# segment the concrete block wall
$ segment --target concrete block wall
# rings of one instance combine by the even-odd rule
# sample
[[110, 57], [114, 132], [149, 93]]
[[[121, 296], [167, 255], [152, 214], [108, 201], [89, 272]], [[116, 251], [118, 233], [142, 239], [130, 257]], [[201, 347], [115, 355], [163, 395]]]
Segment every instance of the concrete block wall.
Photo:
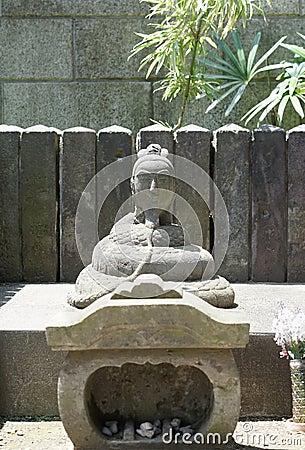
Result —
[[[1, 59], [0, 76], [0, 122], [25, 128], [38, 123], [63, 129], [79, 126], [96, 129], [116, 124], [135, 130], [147, 125], [151, 118], [175, 124], [180, 101], [175, 101], [170, 104], [162, 101], [160, 93], [154, 93], [154, 79], [145, 80], [145, 72], [137, 72], [140, 56], [128, 60], [130, 50], [139, 39], [134, 33], [146, 30], [145, 16], [148, 11], [147, 5], [136, 0], [1, 0], [0, 5], [0, 55]], [[288, 42], [297, 42], [297, 31], [305, 34], [305, 0], [276, 0], [272, 10], [267, 9], [267, 22], [257, 16], [250, 22], [246, 32], [242, 32], [246, 42], [250, 43], [258, 29], [263, 31], [261, 52], [268, 48], [285, 33]], [[228, 121], [224, 116], [225, 105], [205, 116], [204, 111], [205, 105], [203, 99], [189, 106], [186, 116], [186, 123], [192, 123], [212, 129], [218, 128]], [[232, 115], [229, 121], [237, 123], [248, 105], [257, 102], [256, 94], [266, 90], [266, 83], [262, 80], [247, 96]], [[300, 122], [292, 114], [283, 126], [288, 129]]]
[[139, 40], [133, 31], [144, 31], [144, 19], [147, 8], [137, 0], [115, 1], [89, 0], [85, 2], [78, 0], [48, 0], [44, 1], [6, 0], [2, 2], [0, 22], [0, 52], [2, 64], [0, 69], [1, 91], [1, 121], [10, 124], [20, 124], [24, 128], [39, 123], [49, 126], [65, 128], [82, 126], [96, 129], [118, 123], [133, 129], [146, 125], [152, 116], [151, 83], [145, 80], [144, 75], [138, 73], [139, 58], [128, 59], [131, 48]]

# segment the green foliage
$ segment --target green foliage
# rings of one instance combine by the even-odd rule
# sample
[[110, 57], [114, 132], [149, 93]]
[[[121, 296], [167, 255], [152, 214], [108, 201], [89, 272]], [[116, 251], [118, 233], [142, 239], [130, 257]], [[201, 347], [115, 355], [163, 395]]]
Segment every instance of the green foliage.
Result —
[[286, 38], [286, 36], [282, 38], [273, 45], [259, 60], [255, 62], [261, 36], [260, 32], [257, 33], [252, 43], [251, 48], [247, 57], [237, 31], [233, 29], [232, 33], [234, 42], [235, 51], [234, 53], [221, 37], [215, 38], [217, 44], [224, 54], [224, 58], [216, 55], [210, 55], [211, 59], [204, 59], [203, 64], [219, 72], [215, 74], [206, 74], [206, 79], [220, 83], [216, 91], [217, 94], [223, 92], [217, 99], [210, 104], [206, 111], [208, 112], [229, 96], [232, 95], [233, 97], [225, 112], [225, 116], [229, 115], [242, 96], [252, 80], [256, 78], [259, 73], [276, 69], [283, 68], [283, 64], [277, 64], [261, 66], [266, 62], [269, 57], [280, 45]]
[[[266, 72], [269, 77], [269, 72], [275, 69], [281, 69], [280, 75], [273, 79], [279, 82], [266, 98], [261, 101], [249, 110], [242, 118], [246, 124], [255, 117], [259, 115], [257, 123], [259, 125], [271, 113], [273, 124], [281, 125], [288, 106], [290, 103], [302, 120], [304, 116], [303, 106], [305, 102], [305, 48], [300, 46], [283, 43], [286, 38], [286, 35], [278, 41], [255, 63], [255, 59], [261, 36], [261, 32], [257, 33], [254, 39], [250, 50], [247, 57], [237, 31], [233, 30], [234, 51], [218, 36], [215, 40], [218, 46], [222, 51], [224, 57], [217, 56], [213, 55], [203, 61], [204, 67], [210, 67], [216, 70], [217, 74], [205, 74], [205, 79], [220, 83], [215, 92], [219, 96], [210, 105], [206, 111], [207, 113], [229, 96], [233, 96], [231, 101], [225, 112], [225, 116], [229, 115], [247, 89], [253, 81], [257, 80], [259, 73]], [[265, 65], [270, 55], [274, 53], [279, 46], [283, 47], [294, 53], [294, 60], [290, 61], [284, 60], [277, 64]], [[299, 34], [304, 40], [305, 36]]]
[[[213, 81], [206, 78], [201, 62], [210, 46], [217, 47], [212, 37], [215, 33], [223, 38], [232, 30], [240, 18], [245, 26], [247, 19], [252, 17], [254, 11], [263, 12], [260, 6], [261, 0], [139, 0], [150, 4], [149, 20], [158, 19], [148, 25], [155, 30], [149, 34], [136, 33], [142, 40], [133, 48], [131, 56], [143, 51], [149, 52], [141, 61], [140, 68], [147, 67], [147, 77], [153, 74], [157, 75], [161, 74], [160, 89], [164, 90], [163, 99], [171, 101], [179, 95], [182, 96], [182, 104], [177, 127], [181, 126], [187, 102], [203, 93], [211, 99], [217, 84]], [[161, 75], [164, 70], [166, 75]]]
[[[276, 124], [281, 125], [284, 115], [287, 110], [287, 105], [291, 104], [295, 111], [302, 120], [304, 117], [305, 93], [305, 48], [294, 45], [281, 43], [281, 46], [295, 54], [294, 62], [284, 61], [281, 64], [282, 71], [276, 79], [279, 83], [277, 85], [272, 91], [269, 96], [250, 109], [242, 118], [246, 124], [257, 115], [259, 114], [258, 123], [262, 122], [272, 110], [276, 110]], [[304, 39], [305, 41], [305, 36], [299, 34]]]
[[302, 120], [304, 117], [304, 112], [302, 104], [305, 104], [305, 62], [300, 63], [295, 63], [288, 66], [290, 67], [285, 67], [283, 72], [277, 78], [277, 80], [283, 80], [275, 87], [267, 98], [260, 102], [252, 108], [243, 116], [242, 120], [245, 120], [245, 125], [252, 119], [259, 114], [258, 123], [259, 125], [273, 109], [276, 109], [277, 124], [281, 125], [286, 108], [289, 102], [291, 103], [294, 109]]

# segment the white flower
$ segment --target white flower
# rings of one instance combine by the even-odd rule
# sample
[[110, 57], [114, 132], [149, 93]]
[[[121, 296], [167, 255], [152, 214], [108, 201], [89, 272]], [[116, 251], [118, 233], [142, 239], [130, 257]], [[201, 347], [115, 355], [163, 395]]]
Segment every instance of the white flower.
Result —
[[291, 336], [293, 340], [297, 342], [305, 340], [305, 316], [303, 312], [302, 312], [300, 308], [296, 308], [294, 316], [291, 326]]
[[278, 345], [284, 346], [285, 344], [290, 345], [292, 340], [296, 342], [305, 341], [305, 316], [301, 309], [297, 308], [293, 311], [286, 307], [283, 302], [279, 302], [279, 306], [278, 311], [275, 315], [272, 326], [272, 328], [275, 334], [275, 340]]

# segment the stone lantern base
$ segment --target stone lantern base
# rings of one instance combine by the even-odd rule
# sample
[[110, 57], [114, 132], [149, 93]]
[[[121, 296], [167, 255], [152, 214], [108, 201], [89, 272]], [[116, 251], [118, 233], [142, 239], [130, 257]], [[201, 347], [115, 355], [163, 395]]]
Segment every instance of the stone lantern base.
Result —
[[[175, 291], [174, 299], [172, 289], [157, 276], [140, 276], [133, 283], [96, 302], [84, 310], [69, 309], [47, 328], [48, 343], [53, 349], [70, 350], [59, 375], [58, 394], [59, 409], [63, 424], [76, 450], [95, 449], [146, 449], [185, 448], [187, 438], [204, 449], [203, 444], [219, 444], [227, 442], [233, 433], [240, 414], [240, 387], [239, 376], [232, 353], [232, 348], [244, 347], [248, 340], [249, 326], [238, 313], [213, 307], [188, 292]], [[138, 435], [136, 431], [142, 422], [161, 420], [161, 434], [150, 439]], [[132, 298], [133, 292], [146, 292], [152, 284], [160, 286], [162, 293], [156, 298]], [[118, 431], [112, 436], [107, 436], [102, 432], [104, 424], [113, 421], [118, 422]], [[191, 425], [193, 433], [187, 437], [187, 431], [173, 430], [170, 423], [173, 418], [181, 419], [181, 428]]]

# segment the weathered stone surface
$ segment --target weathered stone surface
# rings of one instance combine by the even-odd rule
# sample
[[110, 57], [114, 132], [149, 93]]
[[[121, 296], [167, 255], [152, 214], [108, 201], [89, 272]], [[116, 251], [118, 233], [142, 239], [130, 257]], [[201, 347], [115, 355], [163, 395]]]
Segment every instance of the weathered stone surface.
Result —
[[58, 415], [57, 396], [57, 377], [62, 364], [66, 356], [65, 352], [51, 352], [46, 343], [45, 334], [45, 326], [51, 316], [55, 314], [62, 305], [69, 286], [62, 283], [58, 285], [54, 284], [44, 285], [26, 285], [17, 284], [7, 288], [4, 284], [0, 289], [0, 300], [11, 297], [0, 310], [0, 376], [5, 388], [0, 390], [0, 415]]
[[[78, 204], [83, 191], [95, 173], [96, 135], [95, 131], [91, 129], [81, 128], [73, 128], [63, 131], [62, 142], [60, 154], [60, 239], [60, 277], [61, 281], [75, 281], [77, 276], [84, 265], [80, 257], [77, 247], [75, 237], [75, 221]], [[89, 213], [94, 214], [95, 208], [95, 197], [91, 198], [86, 198], [88, 204], [87, 206]], [[87, 224], [84, 224], [85, 229]]]
[[127, 420], [125, 424], [124, 425], [123, 440], [127, 441], [134, 440], [135, 432], [134, 426], [134, 422], [131, 420]]
[[[132, 134], [131, 130], [117, 126], [114, 126], [102, 129], [98, 132], [96, 162], [96, 169], [97, 173], [108, 166], [107, 170], [101, 176], [97, 181], [97, 205], [99, 213], [99, 237], [101, 238], [107, 235], [110, 231], [117, 218], [117, 214], [121, 206], [131, 195], [129, 180], [132, 169], [131, 159], [125, 158], [132, 154]], [[109, 182], [115, 182], [115, 188], [110, 193], [109, 188]], [[103, 203], [101, 200], [105, 188], [107, 191], [107, 198]], [[109, 166], [116, 161], [116, 165]], [[124, 177], [125, 172], [128, 178]]]
[[287, 262], [286, 258], [287, 244], [287, 210], [286, 151], [285, 132], [280, 128], [269, 126], [263, 126], [254, 131], [254, 141], [252, 145], [252, 280], [257, 281], [266, 281], [281, 282], [285, 281]]
[[156, 275], [150, 274], [144, 274], [138, 276], [134, 282], [126, 281], [119, 285], [115, 291], [112, 297], [113, 299], [118, 298], [118, 299], [127, 298], [147, 298], [147, 293], [149, 292], [151, 297], [176, 298], [182, 298], [182, 290], [181, 286], [177, 286], [177, 283], [172, 282], [168, 282], [164, 283], [162, 279]]
[[0, 79], [18, 80], [22, 79], [29, 80], [72, 79], [72, 21], [61, 19], [50, 19], [46, 20], [34, 19], [29, 20], [15, 19], [1, 19], [0, 26], [0, 55], [2, 63], [0, 69]]
[[0, 282], [15, 282], [21, 280], [21, 254], [20, 250], [21, 242], [20, 217], [19, 180], [19, 154], [21, 129], [17, 127], [0, 125], [0, 157], [1, 177], [0, 202]]
[[123, 15], [132, 15], [145, 14], [148, 12], [148, 8], [145, 3], [141, 3], [137, 0], [102, 0], [86, 0], [85, 2], [82, 0], [44, 0], [43, 2], [40, 0], [2, 0], [2, 11], [3, 15], [22, 16], [87, 16], [114, 15], [114, 14]]
[[97, 20], [87, 19], [80, 19], [76, 21], [76, 79], [85, 79], [90, 80], [108, 78], [115, 78], [119, 79], [130, 78], [144, 78], [145, 71], [138, 72], [140, 62], [144, 55], [140, 54], [129, 59], [131, 50], [135, 44], [139, 42], [140, 38], [136, 36], [135, 31], [143, 33], [148, 31], [144, 27], [145, 22], [143, 18], [139, 17], [110, 17]]
[[247, 348], [233, 350], [235, 359], [240, 372], [241, 381], [241, 417], [255, 416], [268, 417], [291, 417], [291, 384], [289, 362], [279, 358], [279, 348], [275, 343], [273, 339], [273, 334], [254, 334], [250, 336], [250, 341]]
[[[204, 170], [210, 176], [210, 161], [211, 139], [211, 131], [194, 125], [189, 125], [179, 129], [175, 134], [175, 155], [185, 158], [190, 160]], [[185, 229], [192, 238], [193, 243], [199, 245], [208, 250], [210, 249], [210, 232], [209, 215], [210, 211], [206, 202], [210, 200], [210, 195], [209, 184], [207, 184], [206, 196], [205, 200], [192, 186], [192, 174], [189, 174], [190, 186], [181, 180], [177, 180], [177, 194], [184, 198], [195, 212], [201, 225], [202, 236], [195, 237], [196, 231], [192, 222], [185, 217], [185, 223], [189, 226]], [[178, 211], [180, 219], [183, 213], [188, 214], [184, 208], [179, 208]]]
[[248, 340], [248, 325], [245, 321], [243, 315], [233, 310], [223, 310], [212, 306], [190, 293], [184, 292], [183, 297], [180, 301], [167, 299], [147, 299], [111, 300], [111, 293], [103, 299], [97, 300], [94, 304], [83, 310], [68, 310], [65, 315], [60, 315], [52, 320], [47, 328], [47, 337], [49, 345], [54, 349], [85, 350], [91, 349], [136, 348], [232, 348], [245, 346]]
[[305, 158], [305, 124], [288, 131], [288, 253], [287, 278], [289, 282], [305, 282], [305, 209], [304, 202], [305, 182], [304, 178]]
[[[112, 411], [117, 410], [122, 418], [136, 418], [137, 433], [150, 439], [154, 434], [153, 418], [176, 414], [180, 415], [184, 422], [194, 422], [201, 419], [206, 418], [208, 408], [212, 403], [211, 395], [212, 387], [206, 376], [200, 371], [193, 367], [175, 367], [171, 364], [163, 363], [154, 366], [148, 362], [142, 366], [132, 363], [127, 363], [119, 367], [103, 367], [92, 375], [87, 387], [88, 391], [92, 396], [96, 405], [102, 412], [105, 417]], [[117, 392], [119, 386], [120, 396]], [[143, 433], [138, 433], [139, 428]]]
[[42, 123], [65, 129], [77, 124], [97, 130], [104, 126], [110, 126], [116, 123], [136, 131], [149, 122], [149, 118], [152, 116], [150, 99], [151, 93], [150, 83], [146, 82], [106, 82], [59, 83], [5, 83], [4, 90], [4, 122], [22, 124], [27, 127], [35, 123]]
[[[61, 371], [59, 381], [59, 407], [61, 418], [72, 442], [81, 448], [98, 448], [102, 445], [106, 448], [113, 449], [112, 443], [101, 439], [98, 417], [102, 412], [92, 403], [95, 399], [94, 392], [98, 394], [103, 383], [93, 383], [97, 389], [92, 389], [91, 384], [85, 383], [91, 374], [90, 381], [96, 380], [98, 373], [106, 367], [114, 365], [123, 370], [130, 362], [141, 370], [149, 365], [147, 361], [154, 367], [158, 364], [175, 367], [178, 372], [181, 366], [189, 366], [188, 369], [201, 373], [200, 386], [204, 386], [201, 378], [208, 378], [213, 387], [213, 409], [208, 408], [211, 404], [206, 402], [207, 410], [197, 430], [206, 434], [210, 432], [218, 432], [224, 439], [227, 433], [233, 432], [239, 415], [239, 387], [238, 373], [231, 350], [223, 350], [198, 352], [198, 350], [182, 349], [179, 353], [171, 355], [168, 351], [152, 352], [147, 351], [146, 356], [141, 352], [132, 351], [118, 352], [114, 359], [112, 353], [99, 351], [83, 352], [70, 352]], [[112, 396], [113, 413], [116, 409], [123, 397], [116, 391], [116, 396]], [[163, 405], [171, 409], [174, 416], [178, 415], [174, 402]], [[125, 408], [132, 407], [132, 403], [127, 396]], [[199, 394], [196, 402], [198, 408], [203, 399]], [[157, 395], [155, 390], [152, 394], [148, 388], [150, 398]], [[147, 402], [142, 401], [142, 408], [147, 407]], [[194, 401], [191, 409], [194, 414]], [[130, 389], [135, 385], [131, 381]], [[163, 406], [161, 402], [159, 408]]]
[[108, 436], [112, 436], [112, 432], [111, 431], [108, 427], [105, 426], [101, 428], [103, 429], [101, 430], [104, 435]]
[[22, 238], [22, 257], [23, 279], [33, 281], [56, 281], [58, 268], [58, 158], [59, 136], [56, 130], [41, 126], [25, 129], [21, 138], [20, 160], [21, 164], [21, 216]]
[[222, 127], [215, 131], [214, 138], [215, 143], [214, 164], [214, 180], [225, 202], [229, 214], [230, 236], [229, 245], [223, 262], [219, 271], [219, 274], [229, 279], [229, 281], [248, 281], [249, 277], [249, 251], [250, 203], [250, 173], [249, 166], [250, 152], [250, 131], [233, 124], [232, 124], [227, 126]]
[[[123, 2], [119, 0], [105, 0], [102, 2], [99, 0], [88, 0], [85, 2], [81, 0], [67, 0], [64, 2], [61, 0], [45, 0], [42, 2], [39, 0], [2, 0], [2, 10], [4, 15], [9, 15], [16, 16], [20, 15], [25, 16], [35, 16], [39, 15], [54, 16], [93, 16], [118, 14], [121, 15], [131, 15], [146, 14], [148, 11], [148, 6], [144, 3], [140, 3], [136, 0], [124, 0]], [[269, 7], [266, 0], [262, 2], [262, 7], [264, 8], [266, 15], [299, 15], [299, 0], [279, 0], [272, 2], [272, 8]], [[301, 0], [301, 5], [303, 5], [303, 0]]]
[[1, 360], [0, 371], [1, 379], [6, 388], [0, 390], [0, 415], [11, 415], [15, 416], [22, 415], [58, 415], [57, 396], [57, 381], [58, 373], [65, 357], [65, 352], [53, 353], [46, 343], [44, 333], [40, 331], [4, 331], [0, 330], [0, 356]]
[[267, 16], [280, 15], [292, 15], [296, 16], [299, 15], [300, 10], [299, 5], [299, 0], [284, 0], [272, 1], [272, 6], [268, 5], [268, 2], [265, 0], [261, 0], [260, 5], [264, 11]]
[[305, 15], [305, 0], [300, 0], [300, 15], [303, 16]]
[[[131, 155], [132, 153], [132, 133], [129, 129], [116, 125], [101, 129], [98, 132], [97, 159], [97, 171], [102, 169], [111, 163]], [[130, 166], [129, 166], [131, 171], [131, 164]]]
[[141, 129], [140, 130], [137, 135], [136, 146], [138, 152], [141, 149], [147, 148], [148, 144], [158, 144], [162, 147], [166, 148], [169, 153], [173, 153], [173, 148], [174, 144], [173, 139], [173, 135], [172, 131], [164, 126], [158, 124], [154, 124]]

